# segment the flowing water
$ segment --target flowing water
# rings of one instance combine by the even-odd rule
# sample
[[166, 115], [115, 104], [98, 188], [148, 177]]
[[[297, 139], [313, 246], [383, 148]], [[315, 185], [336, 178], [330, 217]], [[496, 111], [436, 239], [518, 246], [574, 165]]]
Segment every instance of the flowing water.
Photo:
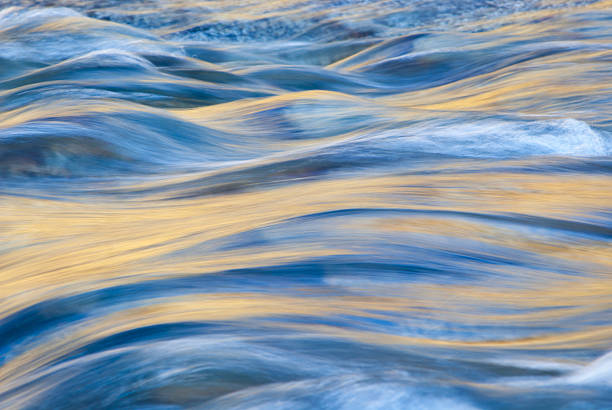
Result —
[[298, 0], [127, 0], [0, 1], [0, 408], [5, 409], [558, 409], [612, 409], [612, 72], [612, 1]]

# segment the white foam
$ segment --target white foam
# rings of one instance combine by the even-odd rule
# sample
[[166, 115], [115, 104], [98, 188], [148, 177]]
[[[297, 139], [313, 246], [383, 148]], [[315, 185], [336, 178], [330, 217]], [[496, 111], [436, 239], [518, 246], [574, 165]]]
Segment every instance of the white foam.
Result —
[[98, 50], [115, 49], [137, 53], [171, 54], [182, 55], [182, 49], [161, 41], [155, 36], [145, 31], [114, 23], [88, 18], [70, 9], [64, 8], [24, 9], [13, 7], [0, 12], [0, 56], [9, 60], [51, 64]]
[[24, 9], [20, 7], [10, 7], [0, 11], [0, 30], [5, 30], [25, 25], [29, 27], [33, 27], [49, 21], [69, 17], [83, 17], [81, 13], [71, 9], [62, 7], [52, 8], [30, 9]]
[[357, 373], [336, 376], [282, 383], [269, 384], [259, 387], [249, 388], [226, 395], [209, 403], [210, 408], [239, 409], [264, 409], [268, 408], [287, 409], [321, 407], [347, 410], [354, 409], [393, 409], [462, 410], [476, 410], [475, 406], [449, 391], [439, 390], [435, 393], [431, 390], [400, 374], [397, 379], [388, 374], [380, 375], [381, 379]]
[[516, 368], [529, 369], [544, 371], [555, 371], [564, 372], [577, 370], [582, 368], [579, 364], [563, 362], [539, 360], [517, 359], [496, 359], [489, 362], [491, 363], [504, 366], [511, 366]]
[[384, 132], [373, 137], [375, 139], [382, 139], [402, 150], [421, 152], [446, 154], [456, 156], [510, 158], [537, 156], [564, 156], [587, 157], [607, 156], [612, 153], [612, 145], [607, 137], [594, 130], [585, 122], [569, 118], [545, 121], [525, 121], [487, 120], [475, 122], [458, 122], [439, 124], [433, 123], [420, 126]]
[[574, 372], [565, 378], [568, 383], [582, 385], [603, 385], [612, 386], [612, 352], [608, 352], [608, 353], [595, 360], [583, 368]]

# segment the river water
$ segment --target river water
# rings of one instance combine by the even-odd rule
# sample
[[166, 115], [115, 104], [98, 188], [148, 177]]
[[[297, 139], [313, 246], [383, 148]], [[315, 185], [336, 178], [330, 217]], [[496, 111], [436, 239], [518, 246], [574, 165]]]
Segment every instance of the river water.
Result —
[[237, 1], [94, 0], [0, 1], [0, 409], [612, 409], [612, 74], [612, 1], [303, 0]]

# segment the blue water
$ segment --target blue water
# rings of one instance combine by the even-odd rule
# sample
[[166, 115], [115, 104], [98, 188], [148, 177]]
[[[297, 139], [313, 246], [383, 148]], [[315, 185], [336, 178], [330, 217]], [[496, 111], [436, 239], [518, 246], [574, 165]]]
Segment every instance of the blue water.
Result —
[[379, 0], [307, 1], [0, 0], [0, 409], [612, 409], [612, 5], [609, 1], [481, 1]]

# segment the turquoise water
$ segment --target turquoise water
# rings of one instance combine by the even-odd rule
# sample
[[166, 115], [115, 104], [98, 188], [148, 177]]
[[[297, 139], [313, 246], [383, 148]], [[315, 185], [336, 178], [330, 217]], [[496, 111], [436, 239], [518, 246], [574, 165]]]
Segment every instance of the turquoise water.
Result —
[[0, 1], [0, 409], [611, 409], [612, 403], [612, 5], [611, 1], [329, 1], [101, 1]]

